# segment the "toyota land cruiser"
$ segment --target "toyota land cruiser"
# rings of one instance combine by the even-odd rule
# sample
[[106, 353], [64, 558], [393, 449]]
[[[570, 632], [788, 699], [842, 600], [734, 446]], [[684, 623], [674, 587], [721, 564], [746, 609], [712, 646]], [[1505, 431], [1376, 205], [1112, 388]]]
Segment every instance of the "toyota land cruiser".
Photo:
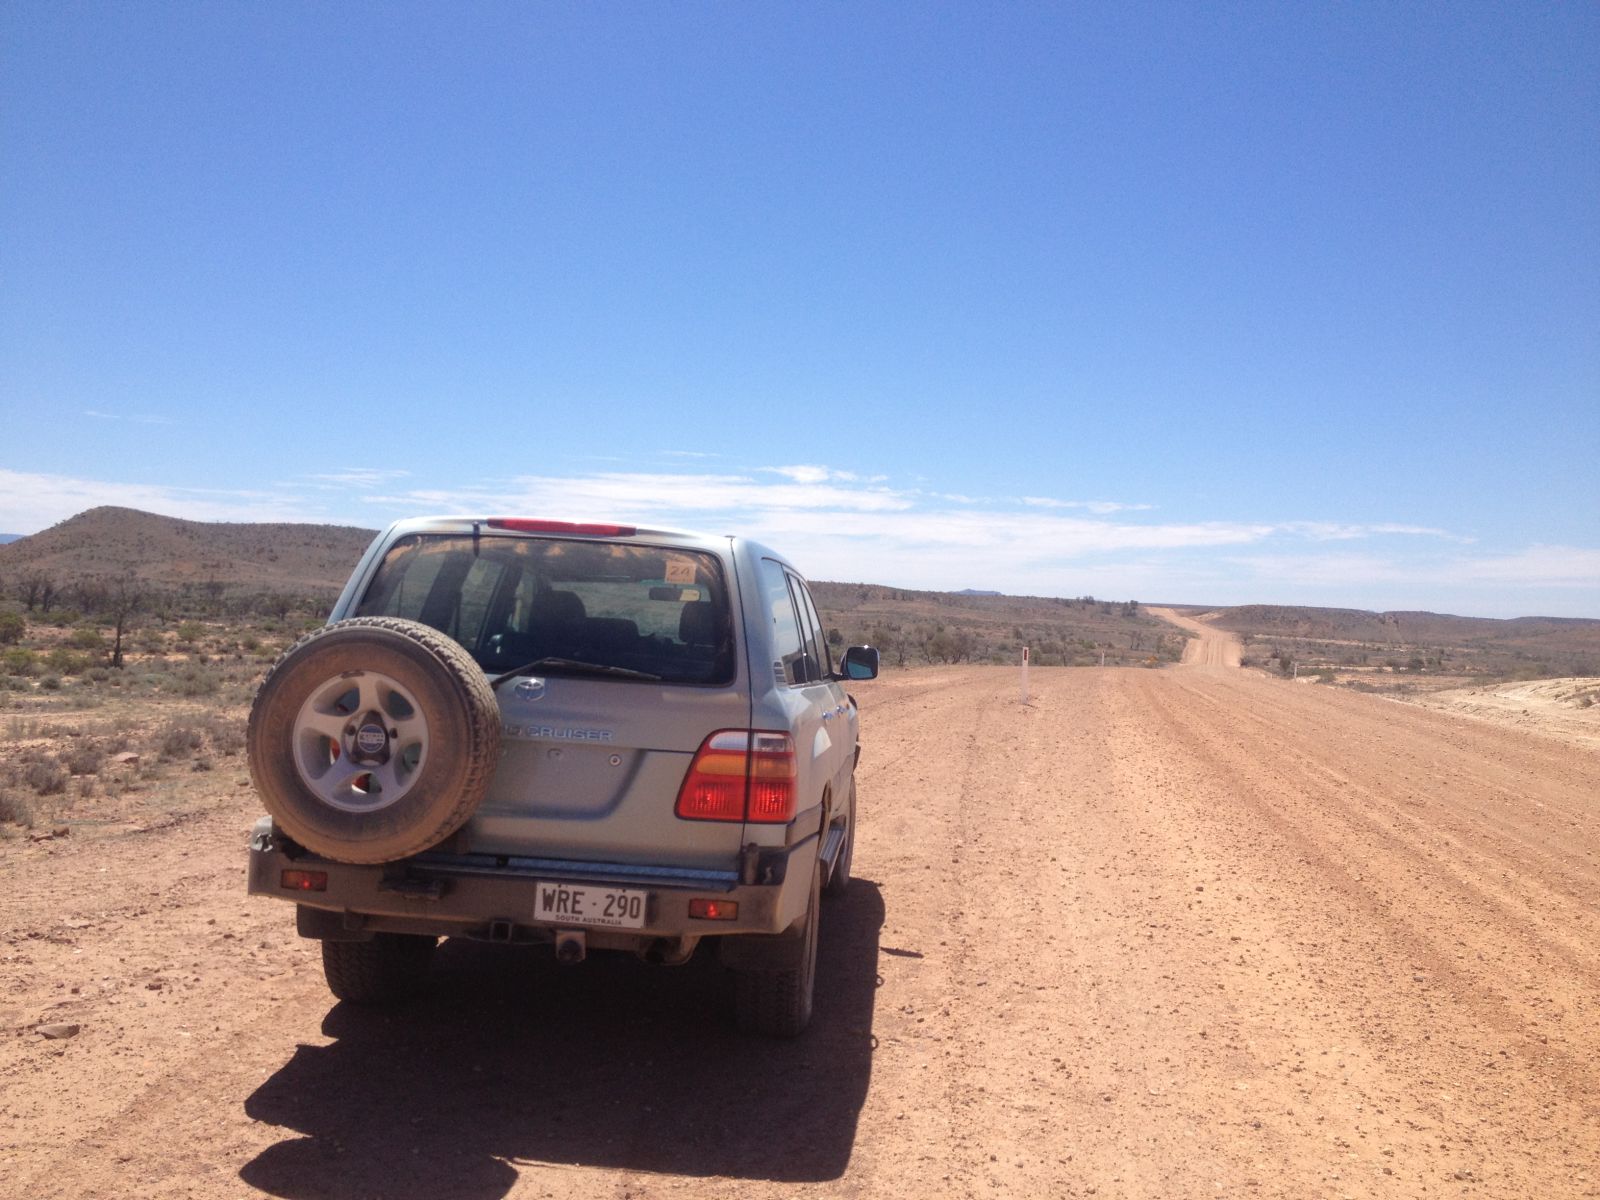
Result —
[[249, 892], [295, 902], [299, 934], [321, 940], [326, 978], [335, 996], [357, 1003], [387, 1002], [417, 987], [441, 936], [552, 946], [559, 961], [577, 963], [590, 951], [629, 951], [661, 964], [683, 963], [709, 938], [732, 973], [740, 1025], [773, 1036], [797, 1036], [811, 1017], [821, 896], [848, 885], [856, 826], [857, 708], [840, 683], [875, 677], [879, 658], [871, 647], [849, 647], [836, 667], [807, 583], [781, 555], [748, 540], [621, 526], [524, 519], [450, 517], [400, 521], [375, 538], [338, 599], [328, 624], [302, 639], [275, 664], [253, 704], [247, 740], [252, 777], [267, 810], [250, 839]]

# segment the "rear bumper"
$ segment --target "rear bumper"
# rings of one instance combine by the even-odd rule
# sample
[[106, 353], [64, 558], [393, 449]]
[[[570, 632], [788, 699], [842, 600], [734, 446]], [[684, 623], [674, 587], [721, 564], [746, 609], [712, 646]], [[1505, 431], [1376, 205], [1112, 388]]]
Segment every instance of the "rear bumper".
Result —
[[[268, 817], [254, 826], [250, 842], [248, 892], [291, 901], [301, 906], [300, 933], [314, 938], [360, 940], [380, 931], [527, 943], [550, 942], [558, 930], [582, 929], [591, 948], [635, 949], [660, 939], [678, 940], [744, 934], [778, 934], [803, 916], [818, 844], [816, 836], [782, 851], [765, 851], [758, 877], [772, 882], [743, 885], [737, 872], [477, 855], [424, 854], [400, 863], [376, 866], [342, 864], [318, 858], [277, 836]], [[647, 893], [644, 926], [633, 930], [535, 919], [535, 888], [541, 884], [597, 885], [629, 888]], [[738, 903], [737, 917], [729, 921], [690, 917], [689, 901], [698, 897]], [[325, 890], [310, 891], [282, 885], [282, 872], [289, 869], [326, 873]]]

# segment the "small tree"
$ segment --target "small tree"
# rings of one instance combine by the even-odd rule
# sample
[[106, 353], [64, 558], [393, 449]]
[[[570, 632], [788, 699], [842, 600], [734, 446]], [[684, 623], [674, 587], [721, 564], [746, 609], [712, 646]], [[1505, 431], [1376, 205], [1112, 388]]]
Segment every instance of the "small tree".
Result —
[[23, 617], [19, 614], [11, 612], [0, 613], [0, 645], [14, 644], [20, 641], [26, 633], [26, 623]]
[[130, 629], [135, 619], [145, 606], [146, 596], [140, 584], [130, 573], [122, 577], [107, 589], [107, 614], [114, 622], [114, 641], [111, 658], [111, 667], [121, 670], [124, 666], [123, 647], [125, 633]]
[[[18, 596], [23, 602], [27, 611], [31, 613], [45, 595], [53, 598], [55, 584], [42, 572], [35, 570], [22, 575], [18, 582]], [[44, 610], [48, 611], [48, 603]]]

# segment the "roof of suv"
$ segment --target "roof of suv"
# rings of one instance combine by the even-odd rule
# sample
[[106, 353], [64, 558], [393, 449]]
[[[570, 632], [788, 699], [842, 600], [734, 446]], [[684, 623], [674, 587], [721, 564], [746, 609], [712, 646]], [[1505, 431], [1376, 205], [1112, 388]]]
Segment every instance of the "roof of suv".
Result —
[[400, 519], [380, 533], [378, 540], [385, 542], [414, 533], [437, 532], [471, 533], [475, 528], [485, 532], [579, 537], [610, 538], [645, 537], [672, 541], [720, 551], [730, 544], [739, 545], [761, 557], [772, 558], [794, 567], [788, 557], [750, 539], [730, 534], [715, 534], [702, 531], [652, 527], [610, 522], [576, 522], [524, 516], [490, 516], [440, 515]]

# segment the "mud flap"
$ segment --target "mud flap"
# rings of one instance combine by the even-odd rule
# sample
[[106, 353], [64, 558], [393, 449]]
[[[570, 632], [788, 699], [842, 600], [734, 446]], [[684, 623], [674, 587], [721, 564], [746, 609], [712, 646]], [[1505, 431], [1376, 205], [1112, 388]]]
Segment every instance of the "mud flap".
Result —
[[[374, 935], [371, 931], [361, 928], [349, 928], [346, 924], [346, 914], [302, 905], [296, 905], [296, 924], [299, 937], [324, 941], [359, 942], [370, 941]], [[359, 922], [363, 919], [351, 913], [352, 921]]]
[[805, 958], [804, 917], [793, 930], [774, 935], [760, 934], [731, 935], [718, 938], [718, 954], [723, 966], [733, 970], [793, 970], [801, 967]]

